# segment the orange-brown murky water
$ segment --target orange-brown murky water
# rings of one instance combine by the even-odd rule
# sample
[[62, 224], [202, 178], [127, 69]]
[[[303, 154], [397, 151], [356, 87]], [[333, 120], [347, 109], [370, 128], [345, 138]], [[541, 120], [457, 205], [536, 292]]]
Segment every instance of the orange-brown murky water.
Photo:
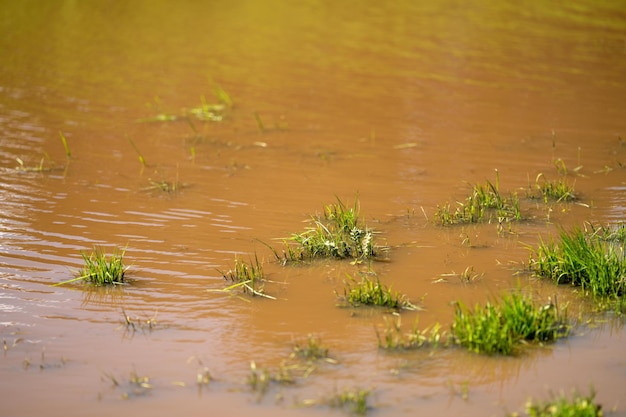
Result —
[[[525, 400], [594, 386], [602, 406], [624, 413], [624, 336], [621, 322], [610, 317], [593, 329], [581, 326], [568, 339], [517, 358], [482, 357], [455, 350], [390, 353], [378, 350], [375, 329], [382, 329], [386, 313], [337, 308], [336, 292], [342, 293], [344, 277], [366, 267], [332, 260], [294, 268], [271, 263], [271, 252], [262, 244], [304, 229], [306, 219], [338, 196], [351, 203], [358, 192], [363, 217], [391, 249], [389, 262], [372, 264], [380, 279], [420, 304], [425, 311], [402, 314], [407, 329], [419, 316], [420, 326], [451, 322], [453, 301], [480, 302], [521, 285], [543, 298], [555, 294], [571, 303], [574, 316], [581, 302], [569, 291], [514, 274], [528, 258], [526, 246], [564, 226], [623, 221], [626, 202], [625, 144], [626, 124], [626, 11], [620, 1], [562, 3], [481, 2], [472, 6], [450, 2], [236, 2], [175, 4], [170, 2], [90, 3], [60, 2], [5, 2], [0, 9], [0, 248], [0, 332], [5, 348], [0, 361], [0, 415], [21, 416], [53, 412], [67, 416], [131, 414], [148, 411], [153, 415], [328, 415], [326, 407], [300, 408], [295, 404], [308, 399], [320, 400], [345, 387], [371, 389], [372, 415], [500, 415], [522, 410]], [[520, 193], [540, 173], [556, 178], [555, 159], [564, 160], [582, 204], [546, 206], [524, 200], [525, 221], [513, 227], [513, 234], [498, 235], [495, 225], [442, 228], [432, 223], [436, 205], [464, 198], [470, 186], [499, 176], [501, 189]], [[292, 386], [274, 386], [261, 398], [246, 385], [251, 361], [274, 372], [290, 352], [294, 342], [310, 334], [320, 335], [338, 364], [324, 365]], [[94, 291], [79, 285], [49, 286], [67, 279], [83, 264], [80, 253], [96, 245], [108, 249], [125, 246], [132, 286]], [[218, 271], [230, 268], [236, 254], [256, 254], [263, 258], [271, 281], [265, 289], [279, 300], [244, 299], [207, 291], [225, 286]], [[222, 122], [194, 122], [196, 134], [187, 122], [140, 123], [136, 120], [156, 115], [155, 96], [170, 114], [214, 100], [210, 78], [221, 85], [236, 102]], [[135, 319], [157, 318], [154, 330], [130, 332], [122, 325], [123, 311]], [[444, 275], [470, 267], [483, 277], [469, 286], [454, 278], [434, 283]], [[185, 187], [173, 194], [145, 190], [154, 180], [184, 182]], [[150, 387], [134, 396], [131, 373], [149, 377]], [[207, 367], [215, 380], [199, 390], [196, 375]], [[43, 172], [18, 172], [16, 157], [29, 167], [59, 168]], [[66, 134], [72, 156], [68, 162], [58, 132]], [[147, 165], [141, 166], [129, 136], [143, 154]], [[266, 130], [260, 131], [254, 114], [260, 115]]]

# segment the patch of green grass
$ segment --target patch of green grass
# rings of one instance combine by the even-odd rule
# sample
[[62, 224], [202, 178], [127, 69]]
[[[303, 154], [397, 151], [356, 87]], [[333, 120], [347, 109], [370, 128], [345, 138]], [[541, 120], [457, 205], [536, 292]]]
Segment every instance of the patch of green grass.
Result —
[[624, 225], [616, 227], [596, 228], [585, 231], [578, 228], [568, 232], [564, 230], [560, 230], [560, 238], [559, 242], [541, 240], [538, 246], [531, 255], [530, 267], [537, 275], [551, 279], [558, 284], [567, 284], [580, 287], [584, 294], [590, 294], [595, 298], [611, 298], [617, 300], [622, 299], [626, 293], [626, 260], [624, 250]]
[[255, 252], [254, 260], [250, 260], [250, 262], [245, 262], [239, 256], [235, 257], [234, 266], [233, 268], [226, 272], [219, 271], [225, 279], [235, 283], [220, 291], [224, 291], [228, 292], [236, 288], [242, 288], [244, 293], [250, 294], [253, 296], [259, 296], [275, 300], [276, 298], [264, 293], [264, 285], [265, 277], [262, 265]]
[[[564, 394], [549, 401], [541, 402], [537, 402], [530, 399], [525, 406], [526, 414], [530, 417], [599, 417], [603, 416], [602, 406], [595, 402], [595, 393], [592, 388], [590, 395], [585, 396], [574, 392], [570, 400]], [[519, 413], [513, 413], [509, 417], [519, 417]]]
[[455, 316], [451, 331], [454, 343], [478, 353], [512, 355], [520, 343], [533, 342], [550, 342], [566, 334], [568, 330], [565, 321], [565, 311], [559, 310], [557, 304], [552, 302], [536, 308], [530, 297], [515, 292], [505, 296], [500, 304], [487, 302], [485, 306], [476, 305], [473, 310], [468, 308], [461, 303], [456, 303]]
[[487, 180], [485, 185], [479, 184], [473, 186], [471, 194], [464, 201], [458, 202], [454, 208], [448, 203], [442, 206], [438, 206], [436, 211], [435, 216], [442, 225], [446, 225], [476, 223], [485, 221], [489, 222], [496, 221], [500, 224], [521, 220], [521, 212], [518, 199], [517, 194], [512, 194], [508, 196], [504, 196], [499, 189], [499, 176], [496, 170], [496, 179], [495, 184]]
[[373, 279], [363, 274], [360, 281], [355, 280], [352, 276], [344, 289], [344, 294], [343, 298], [348, 304], [356, 307], [364, 305], [369, 306], [377, 306], [386, 307], [399, 310], [417, 310], [417, 307], [411, 303], [405, 295], [399, 293], [380, 283], [379, 278]]
[[125, 283], [124, 279], [125, 273], [129, 267], [124, 267], [123, 258], [125, 254], [125, 249], [120, 251], [115, 250], [108, 259], [101, 249], [94, 247], [93, 251], [89, 254], [85, 252], [81, 253], [84, 261], [84, 265], [83, 269], [76, 278], [55, 284], [56, 286], [78, 281], [83, 281], [88, 282], [97, 286], [106, 285], [117, 285]]
[[[295, 234], [286, 242], [287, 250], [283, 254], [291, 260], [297, 260], [327, 257], [340, 259], [351, 258], [357, 260], [373, 258], [377, 255], [377, 248], [374, 243], [374, 232], [365, 225], [359, 217], [360, 213], [358, 198], [352, 207], [347, 206], [337, 197], [337, 203], [324, 206], [324, 216], [315, 215], [310, 220], [311, 225], [304, 232]], [[275, 250], [275, 256], [279, 257]]]

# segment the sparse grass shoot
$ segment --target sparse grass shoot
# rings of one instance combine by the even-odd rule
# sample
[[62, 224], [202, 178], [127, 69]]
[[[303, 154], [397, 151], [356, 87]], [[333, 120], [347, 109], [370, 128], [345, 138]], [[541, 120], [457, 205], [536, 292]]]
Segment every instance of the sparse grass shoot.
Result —
[[226, 272], [219, 271], [225, 279], [235, 283], [220, 291], [229, 292], [237, 288], [242, 288], [244, 293], [254, 296], [258, 296], [275, 300], [276, 298], [264, 293], [264, 287], [265, 277], [262, 265], [255, 252], [254, 260], [247, 262], [243, 261], [239, 256], [235, 258], [234, 268]]
[[129, 142], [138, 155], [138, 158], [143, 167], [147, 166], [146, 165], [146, 163], [145, 159], [142, 154], [133, 140], [130, 136], [127, 136], [127, 138]]
[[421, 330], [417, 327], [417, 321], [411, 332], [405, 333], [402, 332], [400, 317], [394, 318], [389, 318], [385, 317], [385, 324], [386, 326], [382, 336], [377, 330], [378, 347], [387, 350], [406, 350], [427, 347], [431, 347], [436, 348], [440, 346], [448, 346], [450, 338], [448, 332], [441, 332], [441, 325], [438, 323], [428, 328]]
[[65, 150], [66, 156], [68, 159], [71, 158], [71, 152], [66, 138], [62, 131], [59, 131], [60, 137], [63, 144]]

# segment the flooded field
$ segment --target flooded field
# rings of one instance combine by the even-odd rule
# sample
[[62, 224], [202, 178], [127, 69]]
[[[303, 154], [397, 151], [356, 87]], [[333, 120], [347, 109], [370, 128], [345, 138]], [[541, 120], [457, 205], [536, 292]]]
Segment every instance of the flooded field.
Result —
[[[224, 1], [220, 2], [0, 2], [0, 336], [4, 347], [0, 363], [0, 415], [25, 416], [51, 412], [69, 416], [129, 415], [149, 411], [151, 415], [342, 415], [347, 411], [327, 406], [336, 392], [368, 390], [368, 416], [441, 415], [500, 416], [523, 411], [526, 400], [593, 388], [607, 415], [626, 415], [623, 318], [611, 313], [593, 313], [592, 302], [570, 287], [557, 287], [526, 272], [532, 247], [566, 228], [623, 223], [626, 206], [626, 10], [620, 1], [557, 3], [480, 2], [471, 6], [451, 2]], [[452, 324], [456, 300], [471, 305], [495, 299], [520, 287], [542, 304], [556, 297], [567, 309], [573, 328], [569, 337], [512, 357], [478, 355], [460, 348], [387, 351], [379, 348], [377, 335], [400, 314], [403, 329]], [[358, 199], [362, 219], [374, 230], [377, 243], [390, 249], [380, 262], [321, 259], [295, 266], [278, 263], [268, 245], [282, 251], [283, 239], [305, 230], [311, 217], [338, 199], [351, 206]], [[497, 181], [501, 191], [519, 196], [522, 221], [442, 226], [436, 215], [438, 208], [464, 200], [474, 184]], [[421, 307], [417, 312], [339, 306], [348, 279], [362, 273], [374, 275]], [[96, 288], [80, 282], [52, 286], [73, 278], [94, 246], [108, 253], [125, 249], [128, 285]], [[293, 365], [293, 347], [311, 335], [322, 340], [332, 360], [298, 368], [294, 383], [271, 382], [265, 392], [250, 381]], [[239, 255], [246, 261], [258, 256], [267, 279], [264, 290], [276, 300], [221, 290], [231, 284], [222, 277]], [[575, 189], [576, 200], [564, 203], [526, 197], [538, 180], [565, 178]], [[472, 280], [461, 279], [465, 270], [473, 270]]]

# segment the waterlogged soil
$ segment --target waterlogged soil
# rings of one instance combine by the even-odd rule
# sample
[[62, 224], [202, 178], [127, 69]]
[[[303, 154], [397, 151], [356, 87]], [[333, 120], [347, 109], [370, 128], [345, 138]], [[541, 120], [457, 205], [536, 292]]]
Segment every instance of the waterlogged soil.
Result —
[[[0, 414], [6, 417], [53, 413], [68, 416], [150, 413], [154, 415], [332, 415], [344, 413], [324, 405], [337, 391], [369, 389], [369, 413], [376, 416], [429, 415], [502, 416], [522, 409], [527, 399], [594, 389], [604, 409], [625, 416], [624, 389], [625, 377], [623, 320], [611, 314], [593, 314], [591, 304], [571, 288], [558, 288], [524, 272], [533, 246], [567, 228], [623, 222], [626, 205], [626, 105], [626, 13], [620, 1], [561, 3], [480, 2], [472, 6], [453, 2], [304, 2], [264, 1], [174, 4], [165, 1], [61, 2], [3, 2], [0, 13], [0, 328], [3, 350], [0, 360]], [[540, 304], [556, 298], [574, 325], [570, 338], [508, 358], [479, 356], [456, 348], [389, 353], [378, 348], [377, 334], [398, 317], [385, 309], [338, 308], [347, 278], [362, 272], [376, 274], [382, 283], [408, 296], [421, 310], [400, 313], [403, 329], [451, 324], [455, 301], [480, 304], [521, 287]], [[363, 220], [376, 231], [377, 242], [390, 248], [383, 262], [322, 261], [286, 267], [276, 262], [266, 244], [282, 250], [282, 239], [305, 229], [307, 220], [337, 198], [351, 205], [358, 196]], [[524, 220], [514, 223], [441, 227], [434, 216], [438, 206], [464, 200], [474, 184], [497, 181], [502, 192], [518, 194]], [[95, 289], [82, 284], [51, 285], [72, 278], [83, 262], [81, 253], [97, 246], [110, 253], [125, 248], [128, 285]], [[294, 384], [271, 383], [265, 394], [250, 387], [251, 363], [274, 374], [293, 363], [292, 348], [311, 334], [321, 338], [334, 362], [319, 362], [298, 373]], [[216, 291], [227, 286], [219, 271], [229, 271], [237, 254], [247, 259], [257, 254], [268, 278], [264, 291], [277, 300]], [[563, 204], [525, 198], [539, 174], [556, 181], [560, 167], [579, 199]], [[205, 103], [218, 103], [213, 87], [218, 84], [233, 99], [220, 122], [181, 118], [175, 121], [139, 122], [162, 114], [183, 115]], [[476, 273], [467, 284], [458, 276], [469, 267]], [[69, 158], [59, 132], [68, 140]]]

